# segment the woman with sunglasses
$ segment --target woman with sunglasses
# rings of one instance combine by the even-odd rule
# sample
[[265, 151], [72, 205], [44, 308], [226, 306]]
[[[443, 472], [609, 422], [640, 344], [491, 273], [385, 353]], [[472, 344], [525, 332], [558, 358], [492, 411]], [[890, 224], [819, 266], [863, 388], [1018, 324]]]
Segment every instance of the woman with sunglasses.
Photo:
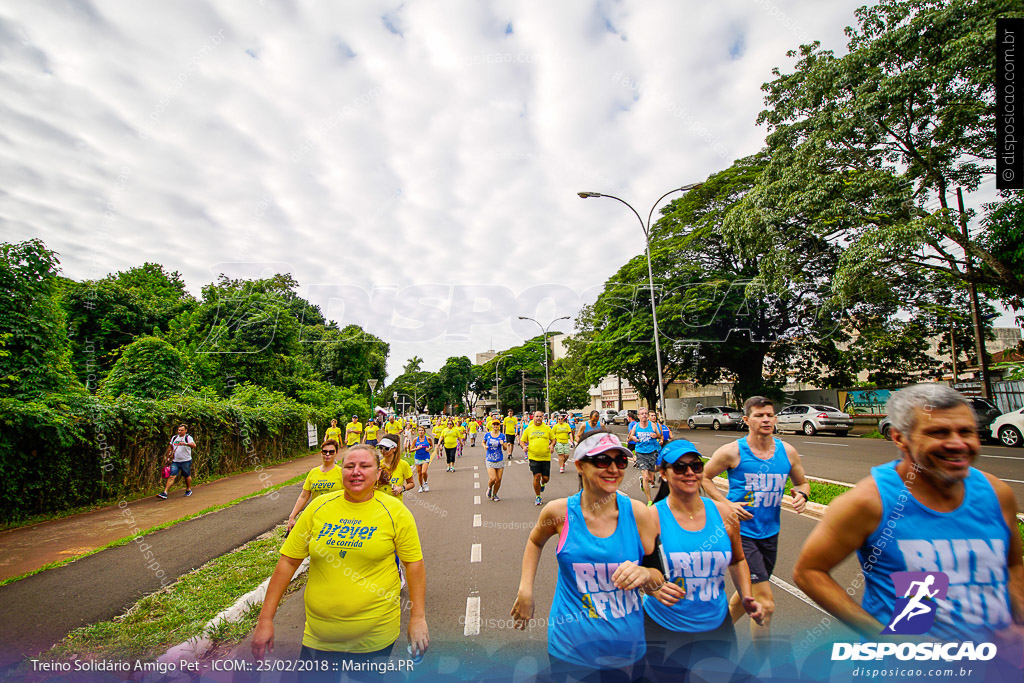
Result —
[[500, 432], [501, 423], [496, 420], [491, 423], [489, 432], [485, 434], [483, 442], [486, 450], [485, 461], [488, 477], [487, 497], [493, 501], [500, 501], [498, 494], [505, 465], [503, 448], [505, 441]]
[[408, 463], [401, 457], [398, 435], [386, 435], [376, 444], [380, 457], [380, 474], [377, 487], [378, 492], [391, 495], [402, 501], [404, 492], [412, 489], [415, 485], [412, 479], [412, 470]]
[[583, 484], [582, 491], [569, 498], [555, 499], [543, 508], [525, 549], [519, 590], [511, 612], [517, 629], [524, 629], [534, 614], [534, 581], [544, 545], [551, 537], [558, 537], [556, 552], [558, 575], [554, 597], [548, 616], [548, 647], [551, 676], [556, 680], [632, 681], [641, 679], [646, 645], [643, 633], [643, 611], [640, 588], [657, 589], [661, 573], [640, 565], [646, 555], [654, 553], [656, 532], [646, 506], [617, 491], [628, 465], [629, 452], [616, 435], [604, 430], [592, 431], [577, 446], [572, 457]]
[[679, 438], [663, 446], [656, 462], [663, 479], [668, 484], [669, 494], [646, 512], [660, 537], [659, 551], [666, 564], [667, 575], [656, 580], [662, 584], [644, 604], [648, 661], [657, 679], [678, 680], [698, 663], [712, 657], [732, 661], [736, 647], [736, 636], [729, 610], [724, 577], [727, 568], [748, 615], [759, 624], [763, 617], [762, 607], [752, 596], [750, 576], [740, 539], [738, 522], [727, 504], [700, 497], [704, 465], [694, 444]]
[[427, 434], [425, 427], [420, 426], [417, 430], [418, 435], [413, 444], [415, 451], [415, 455], [414, 464], [419, 485], [418, 493], [429, 492], [428, 480], [428, 470], [431, 456], [431, 452], [434, 446], [433, 442]]
[[339, 447], [339, 442], [333, 439], [328, 439], [323, 442], [321, 450], [322, 463], [308, 473], [300, 493], [287, 522], [287, 532], [290, 533], [299, 515], [310, 500], [322, 494], [342, 490], [342, 477], [341, 468], [337, 467], [335, 460]]

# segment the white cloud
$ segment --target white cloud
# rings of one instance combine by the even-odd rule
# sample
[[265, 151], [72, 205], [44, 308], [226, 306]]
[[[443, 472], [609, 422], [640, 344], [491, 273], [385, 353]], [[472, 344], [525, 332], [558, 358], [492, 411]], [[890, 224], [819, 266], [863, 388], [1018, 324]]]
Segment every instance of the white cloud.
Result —
[[[39, 237], [60, 254], [65, 274], [81, 280], [153, 259], [181, 272], [195, 293], [221, 270], [246, 271], [237, 261], [285, 265], [304, 287], [325, 284], [408, 287], [415, 284], [501, 285], [514, 297], [534, 286], [565, 286], [577, 292], [599, 285], [644, 246], [642, 235], [628, 209], [608, 200], [579, 200], [580, 189], [619, 194], [646, 216], [650, 202], [673, 185], [700, 180], [761, 147], [765, 131], [753, 125], [772, 66], [791, 67], [784, 53], [808, 37], [840, 52], [859, 0], [833, 2], [742, 0], [723, 2], [505, 2], [305, 3], [279, 2], [67, 2], [9, 3], [0, 10], [0, 216], [5, 241]], [[467, 341], [436, 339], [393, 344], [391, 372], [416, 353], [435, 369], [449, 356], [507, 347], [535, 331], [506, 322], [475, 327]], [[565, 303], [507, 311], [548, 320], [565, 312]]]

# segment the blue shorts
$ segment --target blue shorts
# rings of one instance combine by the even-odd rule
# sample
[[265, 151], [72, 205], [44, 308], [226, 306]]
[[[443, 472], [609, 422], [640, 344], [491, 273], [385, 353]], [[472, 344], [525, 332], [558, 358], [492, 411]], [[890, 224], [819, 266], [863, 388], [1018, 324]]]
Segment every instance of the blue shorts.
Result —
[[191, 470], [192, 460], [177, 462], [172, 462], [170, 466], [170, 476], [172, 477], [176, 476], [180, 473], [186, 477], [191, 477]]

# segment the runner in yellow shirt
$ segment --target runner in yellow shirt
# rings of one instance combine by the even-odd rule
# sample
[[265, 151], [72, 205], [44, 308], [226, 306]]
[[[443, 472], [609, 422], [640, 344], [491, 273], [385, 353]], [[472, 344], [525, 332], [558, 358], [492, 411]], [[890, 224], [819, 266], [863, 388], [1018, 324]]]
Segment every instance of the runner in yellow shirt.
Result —
[[331, 427], [326, 430], [324, 440], [333, 439], [340, 445], [343, 441], [343, 435], [342, 430], [338, 427], [338, 423], [337, 419], [331, 419]]
[[443, 450], [443, 442], [442, 435], [445, 429], [445, 425], [441, 417], [438, 417], [431, 431], [433, 436], [434, 443], [436, 444], [436, 453], [438, 458], [440, 458]]
[[567, 422], [564, 414], [559, 414], [556, 423], [552, 428], [556, 438], [555, 450], [559, 458], [559, 472], [564, 474], [565, 468], [565, 463], [570, 454], [573, 444], [573, 439], [572, 428]]
[[326, 439], [322, 445], [321, 450], [322, 463], [310, 470], [306, 477], [301, 491], [291, 513], [288, 518], [287, 531], [290, 532], [295, 525], [297, 519], [308, 502], [323, 494], [340, 491], [342, 487], [342, 475], [341, 468], [336, 465], [336, 456], [340, 448], [339, 442], [333, 439]]
[[404, 565], [409, 585], [408, 639], [414, 656], [425, 652], [430, 644], [425, 612], [425, 574], [422, 551], [413, 515], [401, 502], [391, 496], [375, 494], [374, 488], [379, 476], [379, 463], [374, 449], [359, 444], [347, 450], [342, 464], [344, 491], [320, 497], [300, 519], [281, 548], [281, 557], [271, 577], [251, 645], [254, 658], [261, 661], [274, 639], [274, 618], [279, 602], [296, 569], [307, 556], [310, 561], [305, 597], [305, 626], [299, 660], [329, 664], [339, 676], [343, 662], [350, 662], [363, 671], [373, 658], [389, 658], [400, 632], [403, 604], [395, 553]]
[[397, 435], [401, 433], [403, 428], [401, 423], [392, 416], [391, 416], [384, 426], [384, 430], [386, 434]]
[[358, 420], [358, 415], [353, 415], [350, 423], [346, 424], [346, 446], [351, 446], [360, 443], [362, 439], [363, 425]]
[[447, 467], [445, 472], [455, 472], [455, 466], [456, 451], [461, 439], [461, 430], [455, 424], [453, 419], [449, 419], [447, 426], [441, 433], [441, 438], [446, 457]]
[[367, 445], [376, 446], [378, 439], [379, 426], [375, 420], [367, 421], [364, 432], [364, 441]]
[[477, 433], [479, 429], [479, 422], [474, 418], [470, 418], [468, 426], [471, 443], [470, 444], [471, 447], [475, 447], [476, 443], [476, 439]]
[[551, 456], [554, 451], [556, 442], [555, 434], [551, 427], [544, 423], [544, 415], [542, 411], [536, 411], [532, 422], [523, 430], [520, 445], [528, 455], [531, 472], [534, 476], [534, 489], [536, 496], [535, 505], [542, 505], [541, 495], [550, 477], [550, 466]]
[[509, 409], [508, 414], [502, 422], [503, 426], [503, 431], [506, 443], [506, 453], [511, 461], [515, 445], [515, 439], [517, 431], [518, 421], [513, 414], [513, 410]]
[[412, 489], [415, 485], [413, 481], [411, 466], [401, 456], [399, 446], [399, 436], [385, 435], [377, 445], [380, 455], [380, 469], [381, 473], [376, 490], [382, 493], [393, 496], [401, 500], [405, 491]]

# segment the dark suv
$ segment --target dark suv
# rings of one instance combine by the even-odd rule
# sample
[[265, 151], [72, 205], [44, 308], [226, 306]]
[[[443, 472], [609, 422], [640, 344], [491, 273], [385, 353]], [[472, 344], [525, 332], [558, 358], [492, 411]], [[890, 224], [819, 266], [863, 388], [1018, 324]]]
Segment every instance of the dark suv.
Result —
[[[974, 413], [978, 427], [981, 440], [985, 441], [990, 439], [989, 425], [1001, 414], [998, 408], [986, 399], [978, 397], [968, 397], [967, 399], [971, 406]], [[891, 440], [891, 424], [890, 420], [887, 416], [880, 421], [878, 426], [878, 430], [886, 439]]]

